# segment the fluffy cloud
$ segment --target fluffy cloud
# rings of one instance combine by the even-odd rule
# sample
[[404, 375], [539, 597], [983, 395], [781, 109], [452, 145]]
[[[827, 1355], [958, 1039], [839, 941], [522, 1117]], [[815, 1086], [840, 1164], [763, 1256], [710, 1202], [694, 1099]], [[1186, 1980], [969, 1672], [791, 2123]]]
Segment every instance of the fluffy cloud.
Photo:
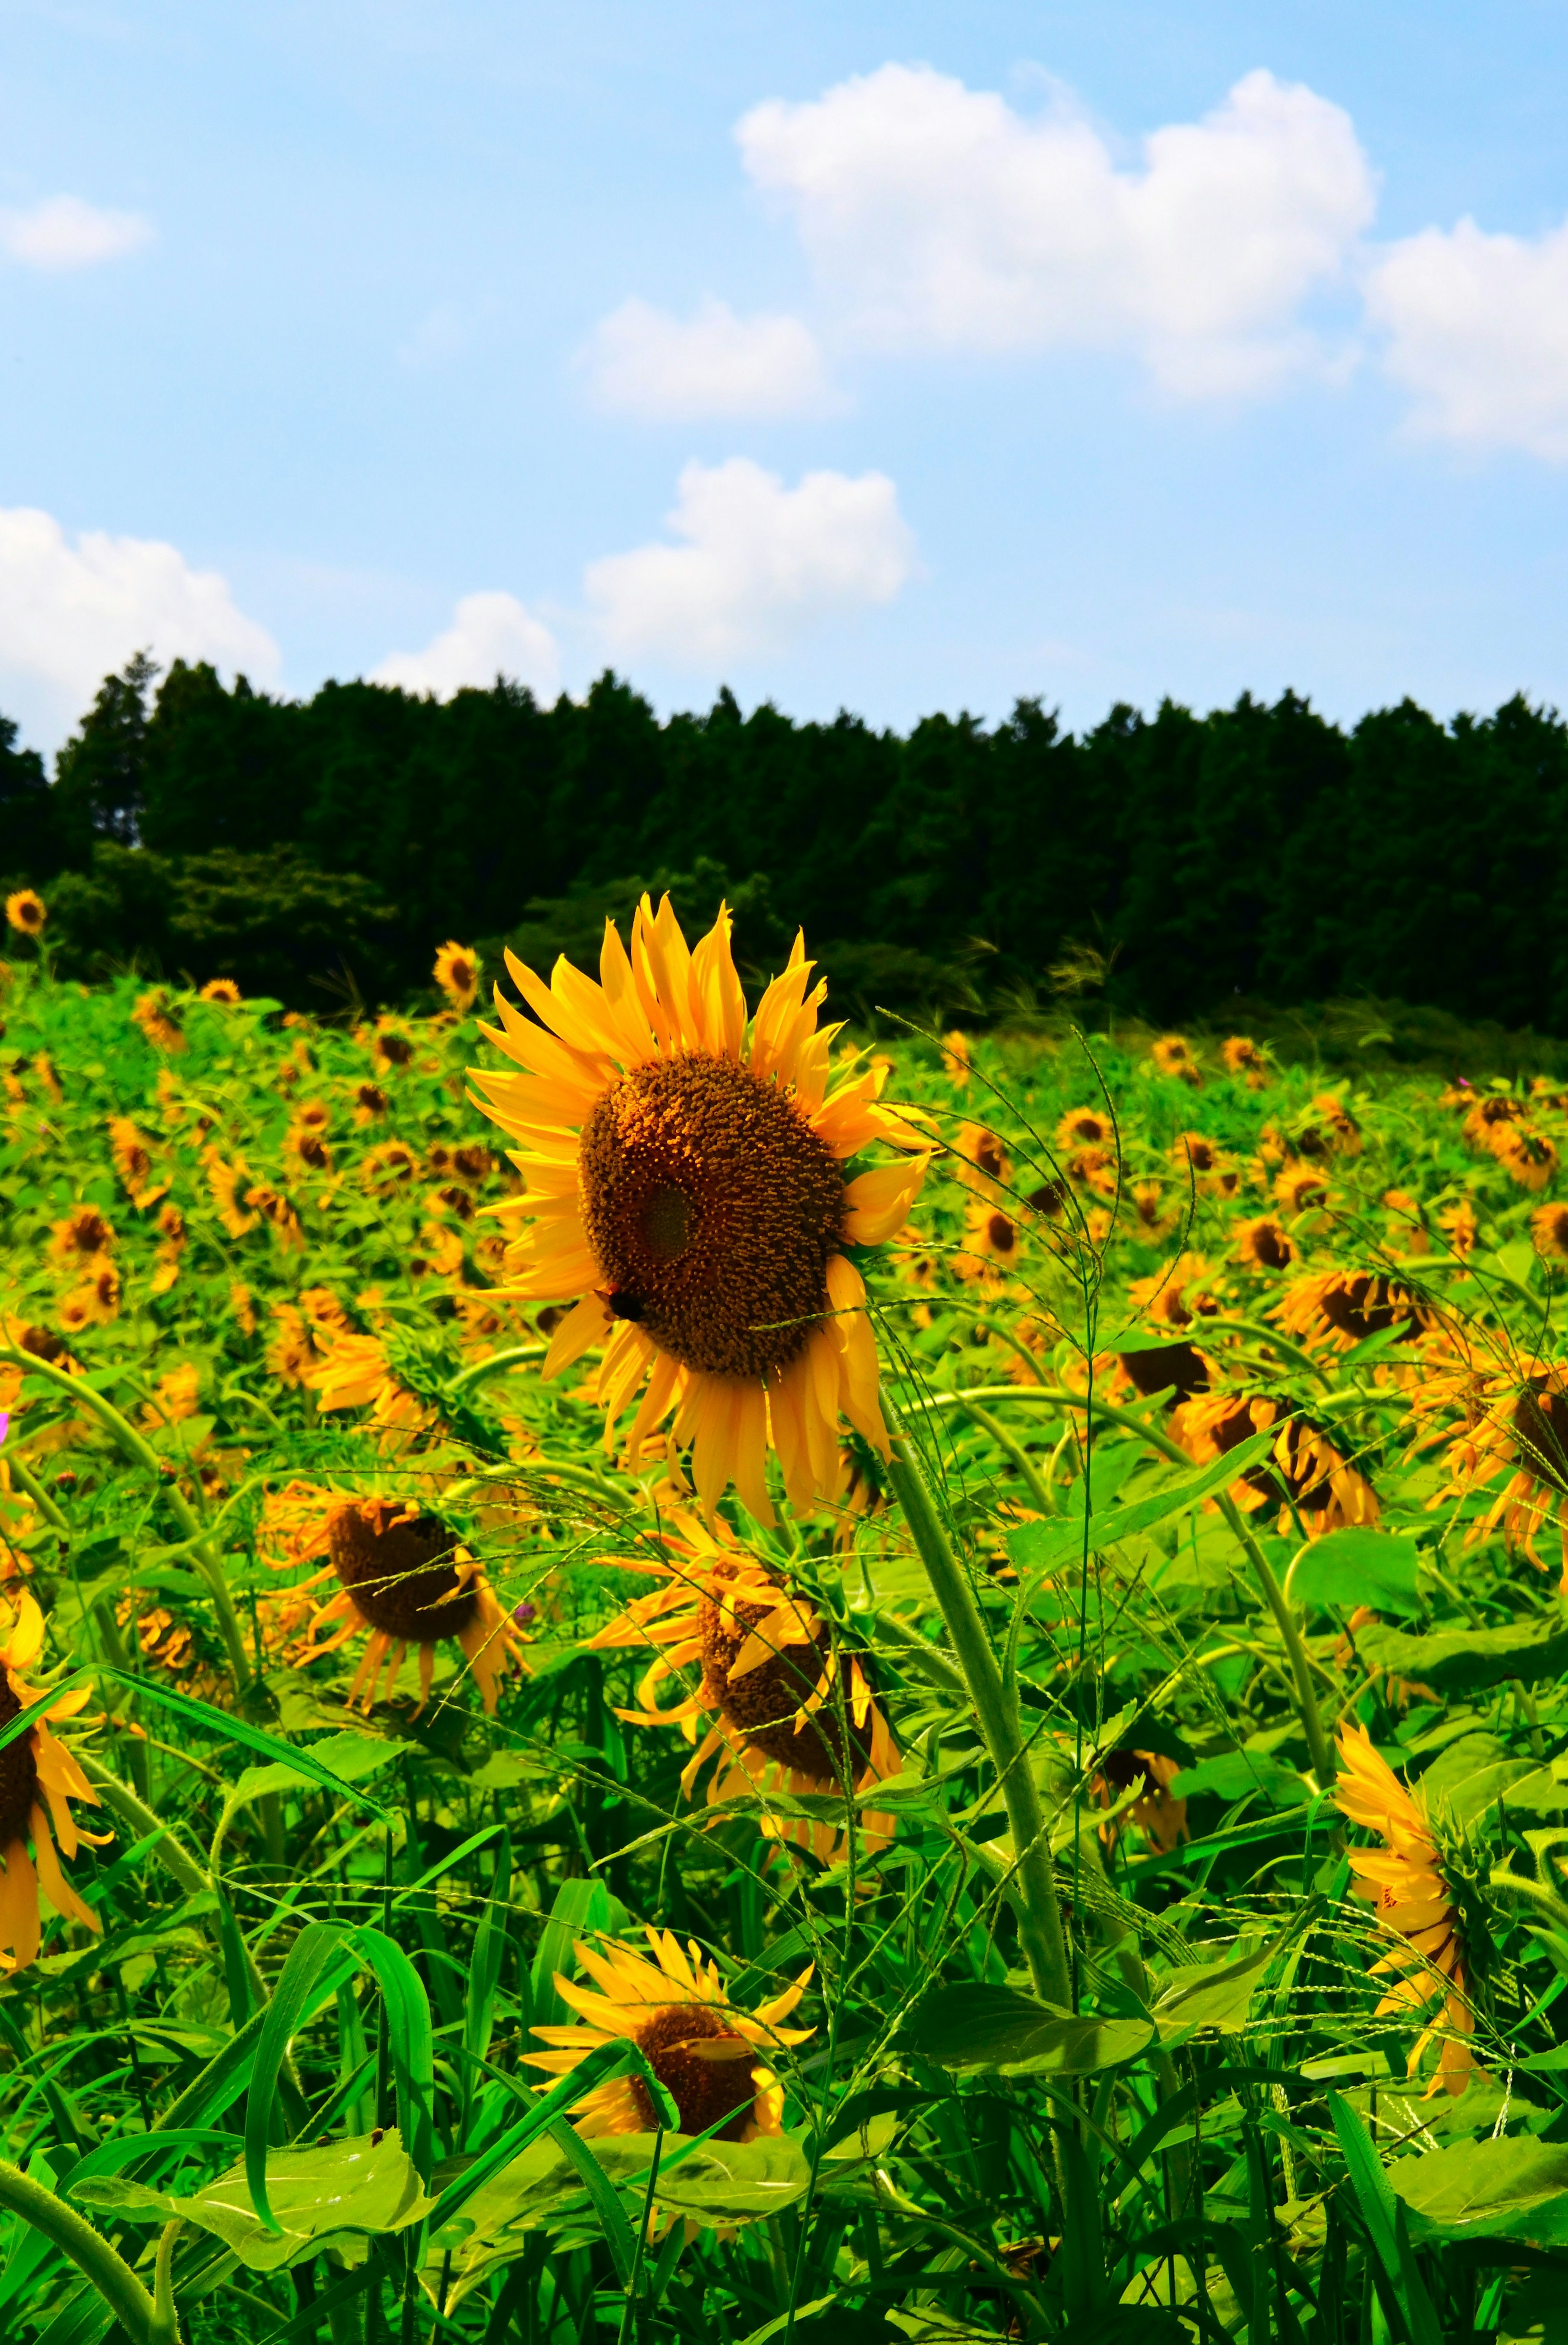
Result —
[[912, 575], [916, 541], [899, 513], [895, 482], [878, 472], [852, 478], [830, 470], [807, 473], [794, 490], [748, 459], [734, 458], [711, 468], [693, 462], [680, 474], [677, 502], [667, 524], [680, 543], [653, 543], [593, 562], [584, 573], [587, 592], [607, 643], [617, 654], [659, 657], [679, 666], [703, 670], [781, 649], [799, 633], [833, 614], [891, 600]]
[[72, 196], [58, 196], [24, 208], [0, 208], [0, 253], [18, 263], [46, 272], [65, 271], [122, 257], [149, 243], [155, 232], [149, 221], [137, 214], [98, 208]]
[[602, 408], [654, 420], [692, 420], [713, 417], [775, 418], [819, 412], [832, 401], [816, 340], [804, 321], [785, 314], [737, 315], [720, 300], [705, 299], [690, 320], [682, 320], [633, 298], [600, 321], [585, 353], [592, 394]]
[[530, 686], [541, 698], [553, 701], [560, 689], [560, 659], [555, 637], [515, 597], [504, 592], [482, 592], [462, 597], [456, 605], [452, 624], [419, 653], [393, 653], [372, 672], [370, 681], [397, 685], [410, 692], [448, 698], [465, 685], [489, 689], [501, 675]]
[[261, 683], [274, 679], [279, 663], [277, 647], [267, 631], [238, 610], [221, 574], [192, 569], [175, 547], [160, 542], [85, 532], [72, 542], [51, 514], [32, 508], [0, 510], [0, 705], [23, 719], [34, 738], [56, 738], [90, 698], [101, 679], [144, 646], [163, 663], [178, 656], [245, 671]]
[[1347, 114], [1309, 90], [1253, 71], [1202, 122], [1163, 127], [1145, 139], [1138, 168], [1121, 168], [1101, 135], [1065, 101], [1037, 120], [1022, 117], [1002, 98], [923, 66], [887, 66], [801, 105], [772, 100], [747, 113], [735, 134], [754, 183], [790, 207], [825, 289], [863, 340], [885, 348], [998, 350], [1057, 345], [1133, 350], [1168, 389], [1190, 396], [1261, 391], [1316, 353], [1297, 316], [1307, 298], [1339, 277], [1374, 210], [1374, 179]]
[[1568, 224], [1532, 239], [1484, 232], [1468, 218], [1450, 230], [1430, 228], [1387, 248], [1370, 270], [1365, 292], [1369, 320], [1387, 334], [1385, 362], [1391, 375], [1414, 395], [1413, 428], [1471, 445], [1512, 447], [1557, 462], [1568, 462]]

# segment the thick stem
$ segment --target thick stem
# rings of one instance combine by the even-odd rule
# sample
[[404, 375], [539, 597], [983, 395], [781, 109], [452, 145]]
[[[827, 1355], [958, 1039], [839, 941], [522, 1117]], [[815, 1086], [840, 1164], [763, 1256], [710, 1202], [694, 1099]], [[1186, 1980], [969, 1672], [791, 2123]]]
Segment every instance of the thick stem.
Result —
[[20, 1350], [0, 1345], [0, 1357], [56, 1385], [78, 1406], [96, 1416], [130, 1460], [153, 1476], [163, 1488], [184, 1531], [215, 1605], [237, 1690], [250, 1683], [253, 1672], [221, 1561], [212, 1549], [207, 1532], [176, 1482], [165, 1479], [164, 1462], [126, 1418], [87, 1382]]
[[170, 2332], [160, 2325], [157, 2306], [132, 2270], [108, 2242], [63, 2199], [29, 2178], [11, 2162], [0, 2158], [0, 2202], [52, 2241], [79, 2269], [108, 2306], [135, 2345], [166, 2345]]
[[449, 1395], [454, 1395], [513, 1366], [541, 1361], [545, 1357], [548, 1347], [543, 1342], [515, 1346], [501, 1350], [466, 1366], [451, 1378], [445, 1389]]
[[900, 1436], [894, 1442], [888, 1476], [929, 1578], [999, 1781], [1014, 1842], [1020, 1901], [1020, 1935], [1033, 1982], [1041, 1997], [1066, 2009], [1072, 2005], [1071, 1974], [1046, 1822], [1029, 1764], [1016, 1703], [1009, 1698], [979, 1609], [944, 1529], [926, 1482], [908, 1443]]
[[53, 1528], [63, 1535], [68, 1534], [68, 1520], [63, 1511], [19, 1456], [13, 1454], [6, 1460], [13, 1479]]

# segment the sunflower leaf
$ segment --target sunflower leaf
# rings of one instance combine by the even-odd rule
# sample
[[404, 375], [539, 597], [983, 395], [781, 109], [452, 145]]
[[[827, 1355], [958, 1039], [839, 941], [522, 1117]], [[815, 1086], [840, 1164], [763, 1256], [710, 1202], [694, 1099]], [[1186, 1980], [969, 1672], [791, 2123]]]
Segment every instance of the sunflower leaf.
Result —
[[975, 1983], [938, 1987], [923, 1998], [899, 2032], [901, 2047], [950, 2067], [983, 2069], [1004, 2075], [1087, 2075], [1118, 2066], [1136, 2056], [1154, 2041], [1155, 2025], [1148, 2017], [1107, 2017], [1067, 2012], [1007, 1985]]

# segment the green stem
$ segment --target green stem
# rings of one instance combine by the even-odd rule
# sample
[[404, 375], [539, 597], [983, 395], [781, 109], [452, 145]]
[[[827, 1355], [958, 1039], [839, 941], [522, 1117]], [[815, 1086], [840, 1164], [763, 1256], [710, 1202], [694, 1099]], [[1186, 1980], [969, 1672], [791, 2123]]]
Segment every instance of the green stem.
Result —
[[1505, 1868], [1494, 1868], [1490, 1875], [1489, 1884], [1493, 1890], [1535, 1906], [1551, 1917], [1559, 1929], [1568, 1932], [1568, 1904], [1543, 1883], [1529, 1880]]
[[165, 1479], [163, 1461], [123, 1415], [82, 1376], [74, 1376], [19, 1350], [0, 1345], [0, 1357], [55, 1385], [76, 1405], [96, 1416], [133, 1462], [153, 1476], [164, 1491], [188, 1540], [215, 1605], [237, 1690], [241, 1690], [250, 1682], [253, 1672], [221, 1562], [212, 1550], [207, 1531], [176, 1482]]
[[900, 1435], [894, 1441], [888, 1476], [932, 1585], [1002, 1791], [1014, 1842], [1017, 1876], [1020, 1893], [1019, 1923], [1025, 1954], [1037, 1994], [1061, 2008], [1071, 2008], [1071, 1974], [1047, 1827], [1027, 1757], [1017, 1705], [1009, 1699], [984, 1621], [966, 1578], [954, 1553], [910, 1444]]
[[183, 2218], [176, 2217], [166, 2225], [160, 2236], [155, 2264], [155, 2303], [156, 2345], [179, 2345], [178, 2324], [173, 2289], [173, 2250], [183, 2228]]
[[918, 1629], [894, 1615], [878, 1614], [875, 1624], [877, 1636], [892, 1639], [896, 1648], [899, 1665], [911, 1668], [951, 1692], [963, 1693], [967, 1690], [964, 1675], [930, 1645]]
[[14, 1453], [5, 1460], [13, 1478], [52, 1528], [63, 1535], [68, 1535], [69, 1528], [67, 1518], [19, 1456]]
[[548, 1345], [539, 1343], [506, 1348], [469, 1365], [451, 1378], [446, 1387], [448, 1395], [454, 1395], [514, 1365], [542, 1360], [546, 1355]]
[[83, 2272], [136, 2345], [166, 2345], [171, 2332], [161, 2324], [158, 2307], [132, 2270], [108, 2242], [63, 2199], [29, 2178], [9, 2160], [0, 2159], [0, 2202], [52, 2241]]
[[1037, 1467], [1020, 1443], [1004, 1428], [989, 1411], [965, 1396], [960, 1396], [964, 1412], [1004, 1453], [1014, 1464], [1026, 1482], [1035, 1504], [1044, 1515], [1057, 1512], [1052, 1497]]

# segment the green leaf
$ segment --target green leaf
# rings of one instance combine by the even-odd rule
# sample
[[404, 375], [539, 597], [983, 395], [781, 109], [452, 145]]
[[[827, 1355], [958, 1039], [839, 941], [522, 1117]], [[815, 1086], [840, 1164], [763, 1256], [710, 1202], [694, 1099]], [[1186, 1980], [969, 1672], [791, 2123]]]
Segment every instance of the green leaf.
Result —
[[[237, 1743], [281, 1766], [296, 1771], [297, 1775], [389, 1821], [389, 1812], [367, 1793], [358, 1790], [314, 1757], [308, 1746], [292, 1747], [234, 1713], [224, 1711], [146, 1676], [96, 1661], [89, 1670], [78, 1670], [56, 1686], [49, 1699], [56, 1700], [64, 1687], [86, 1676], [108, 1677], [134, 1690], [139, 1698], [167, 1710], [186, 1721], [204, 1728], [227, 1743]], [[11, 1737], [11, 1730], [0, 1730], [0, 1750]]]
[[675, 2162], [674, 2154], [681, 2149], [680, 2137], [665, 2137], [665, 2153], [671, 2165], [662, 2164], [654, 2195], [661, 2204], [673, 2207], [700, 2224], [720, 2226], [763, 2218], [803, 2198], [810, 2187], [811, 2165], [799, 2141], [790, 2136], [766, 2137], [744, 2144], [710, 2140]]
[[265, 2198], [274, 2221], [262, 2219], [242, 2161], [188, 2198], [153, 2192], [116, 2176], [86, 2179], [71, 2194], [86, 2208], [125, 2219], [165, 2221], [177, 2215], [219, 2238], [251, 2270], [280, 2269], [354, 2238], [397, 2232], [423, 2218], [430, 2206], [395, 2127], [379, 2136], [359, 2137], [309, 2149], [273, 2149], [267, 2157]]
[[292, 1945], [265, 2013], [252, 2072], [246, 2111], [244, 2170], [253, 2215], [268, 2233], [278, 2234], [283, 2227], [270, 2207], [268, 2194], [268, 2147], [278, 2076], [290, 2041], [300, 2024], [327, 1964], [345, 1935], [340, 1924], [309, 1923]]
[[1284, 1593], [1294, 1605], [1338, 1608], [1348, 1611], [1362, 1606], [1408, 1618], [1419, 1610], [1418, 1579], [1419, 1550], [1413, 1538], [1357, 1527], [1346, 1527], [1310, 1543], [1297, 1555], [1287, 1576]]
[[1327, 2095], [1331, 2120], [1347, 2165], [1355, 2198], [1391, 2295], [1402, 2319], [1410, 2345], [1443, 2345], [1435, 2310], [1411, 2258], [1406, 2219], [1367, 2128], [1355, 2110], [1336, 2092]]
[[1218, 1754], [1178, 1773], [1169, 1786], [1173, 1796], [1188, 1800], [1207, 1792], [1230, 1802], [1259, 1792], [1272, 1805], [1284, 1810], [1300, 1806], [1305, 1786], [1300, 1771], [1270, 1754], [1242, 1751]]
[[1152, 2014], [1163, 2040], [1184, 2039], [1202, 2028], [1214, 2028], [1222, 2033], [1238, 2033], [1245, 2027], [1252, 1997], [1280, 1947], [1278, 1939], [1259, 1949], [1221, 1963], [1184, 1966], [1168, 1974]]
[[1568, 1674], [1568, 1629], [1543, 1635], [1534, 1623], [1518, 1623], [1492, 1629], [1452, 1629], [1421, 1637], [1379, 1624], [1357, 1631], [1357, 1648], [1364, 1661], [1394, 1676], [1431, 1687], [1440, 1697], [1476, 1690], [1513, 1679], [1528, 1684]]
[[[1277, 1427], [1269, 1428], [1204, 1467], [1140, 1498], [1096, 1511], [1091, 1518], [1091, 1548], [1097, 1552], [1120, 1540], [1149, 1529], [1202, 1504], [1216, 1492], [1224, 1490], [1267, 1455], [1279, 1435]], [[1057, 1523], [1032, 1523], [1008, 1532], [1007, 1541], [1010, 1560], [1021, 1573], [1047, 1575], [1082, 1551], [1084, 1532], [1082, 1518]]]
[[211, 1867], [216, 1870], [217, 1854], [233, 1817], [244, 1807], [269, 1794], [322, 1782], [319, 1770], [326, 1769], [329, 1778], [349, 1787], [359, 1782], [417, 1746], [357, 1731], [343, 1731], [300, 1747], [298, 1755], [260, 1767], [246, 1768], [227, 1793], [212, 1842]]
[[569, 2015], [554, 1987], [554, 1974], [570, 1973], [573, 1949], [579, 1939], [609, 1927], [611, 1908], [608, 1891], [602, 1881], [568, 1878], [558, 1888], [531, 1965], [531, 1981], [533, 2025], [557, 2024]]
[[1077, 2076], [1100, 2072], [1137, 2056], [1154, 2040], [1154, 2023], [1145, 2018], [1112, 2018], [1070, 2014], [1012, 1987], [978, 1982], [939, 1987], [923, 1998], [900, 2032], [899, 2046], [949, 2067], [983, 2069], [1004, 2075]]
[[1391, 2186], [1412, 2213], [1417, 2238], [1452, 2238], [1478, 2237], [1510, 2239], [1542, 2248], [1568, 2247], [1568, 2147], [1522, 2137], [1461, 2143], [1396, 2161], [1389, 2170]]

